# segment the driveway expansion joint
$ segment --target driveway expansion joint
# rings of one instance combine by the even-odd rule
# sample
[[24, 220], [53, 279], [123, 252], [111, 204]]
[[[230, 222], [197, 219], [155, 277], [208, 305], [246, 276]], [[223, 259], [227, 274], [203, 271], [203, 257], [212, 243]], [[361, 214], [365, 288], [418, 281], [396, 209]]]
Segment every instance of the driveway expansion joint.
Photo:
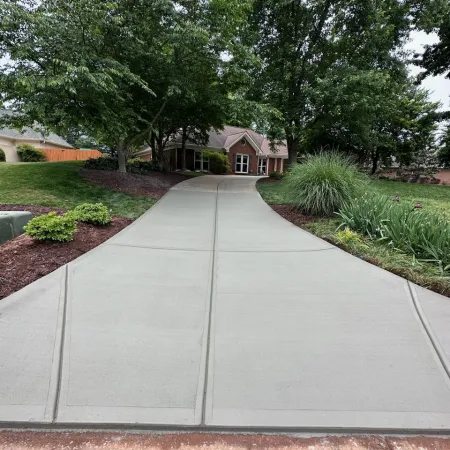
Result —
[[407, 281], [408, 291], [413, 304], [415, 310], [420, 320], [422, 326], [425, 331], [432, 346], [450, 382], [450, 363], [447, 358], [445, 352], [442, 348], [440, 344], [438, 339], [434, 333], [432, 327], [429, 322], [417, 296], [416, 292], [410, 281]]

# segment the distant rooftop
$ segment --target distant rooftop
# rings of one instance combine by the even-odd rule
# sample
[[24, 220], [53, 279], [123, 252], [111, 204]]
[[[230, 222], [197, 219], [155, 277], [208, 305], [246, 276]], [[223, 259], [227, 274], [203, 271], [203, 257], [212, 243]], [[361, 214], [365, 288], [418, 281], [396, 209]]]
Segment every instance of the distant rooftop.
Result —
[[[0, 128], [0, 136], [5, 136], [14, 139], [27, 139], [39, 141], [43, 141], [51, 143], [56, 145], [60, 145], [61, 147], [72, 148], [70, 144], [61, 137], [54, 133], [44, 134], [31, 128], [27, 127], [23, 128], [22, 132], [18, 130], [11, 128]], [[13, 112], [6, 109], [0, 109], [0, 116], [15, 114]]]

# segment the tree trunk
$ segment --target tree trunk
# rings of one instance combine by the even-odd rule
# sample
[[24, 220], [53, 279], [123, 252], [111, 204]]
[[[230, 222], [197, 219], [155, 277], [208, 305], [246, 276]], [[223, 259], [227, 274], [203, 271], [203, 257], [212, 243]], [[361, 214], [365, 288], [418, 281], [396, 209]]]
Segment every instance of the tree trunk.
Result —
[[298, 161], [299, 142], [298, 138], [292, 138], [289, 143], [288, 148], [288, 165], [290, 166], [296, 164]]
[[376, 173], [378, 166], [379, 159], [380, 155], [379, 150], [378, 148], [373, 154], [372, 152], [372, 165], [371, 174], [373, 175]]
[[186, 171], [186, 147], [187, 135], [187, 131], [186, 127], [183, 127], [182, 134], [182, 144], [181, 148], [182, 160], [182, 171]]
[[117, 146], [118, 160], [118, 164], [119, 166], [118, 171], [121, 173], [126, 173], [126, 156], [125, 149], [122, 143]]

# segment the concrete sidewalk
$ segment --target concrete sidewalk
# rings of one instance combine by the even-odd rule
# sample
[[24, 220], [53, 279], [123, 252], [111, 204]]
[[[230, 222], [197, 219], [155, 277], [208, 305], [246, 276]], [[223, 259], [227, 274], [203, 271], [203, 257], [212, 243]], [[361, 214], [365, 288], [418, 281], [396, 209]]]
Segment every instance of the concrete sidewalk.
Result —
[[93, 426], [97, 425], [156, 426], [301, 430], [450, 431], [450, 300], [419, 287], [343, 252], [282, 219], [264, 203], [254, 188], [256, 177], [195, 177], [175, 187], [142, 218], [95, 250], [0, 302], [0, 421], [6, 426], [17, 423]]

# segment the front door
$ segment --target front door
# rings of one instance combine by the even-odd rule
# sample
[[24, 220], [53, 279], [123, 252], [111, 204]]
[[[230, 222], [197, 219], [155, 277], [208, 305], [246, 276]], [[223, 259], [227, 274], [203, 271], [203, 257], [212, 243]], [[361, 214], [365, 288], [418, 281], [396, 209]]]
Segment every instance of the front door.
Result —
[[267, 159], [259, 159], [258, 166], [258, 175], [267, 175]]
[[248, 174], [249, 170], [249, 155], [240, 154], [236, 154], [236, 168], [235, 172], [241, 174]]

